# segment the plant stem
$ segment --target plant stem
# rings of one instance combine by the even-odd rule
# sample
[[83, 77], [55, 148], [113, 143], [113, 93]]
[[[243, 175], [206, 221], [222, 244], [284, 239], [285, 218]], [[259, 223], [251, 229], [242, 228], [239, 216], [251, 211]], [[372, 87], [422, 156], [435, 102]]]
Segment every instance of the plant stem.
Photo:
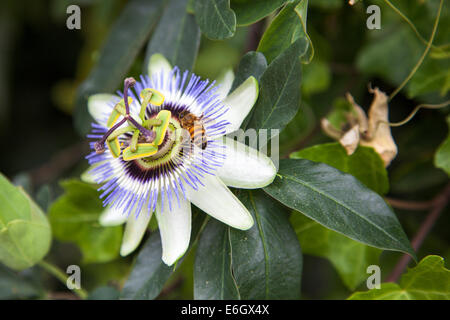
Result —
[[393, 100], [392, 99], [407, 83], [414, 75], [419, 68], [423, 62], [431, 47], [436, 33], [440, 18], [442, 8], [443, 4], [443, 0], [440, 0], [440, 3], [437, 15], [435, 21], [432, 33], [429, 40], [425, 50], [419, 60], [416, 64], [413, 69], [407, 77], [393, 93], [389, 96], [389, 100]]
[[[411, 28], [412, 30], [417, 36], [420, 40], [422, 42], [427, 45], [427, 40], [423, 38], [421, 34], [420, 34], [415, 26], [409, 18], [407, 17], [396, 7], [388, 0], [384, 0], [384, 2], [400, 16]], [[448, 47], [449, 44], [443, 44], [445, 45], [438, 46], [432, 45], [431, 47], [440, 51], [443, 51], [443, 47], [444, 48]]]
[[[67, 282], [68, 277], [60, 268], [53, 264], [52, 263], [42, 260], [37, 264], [44, 269], [49, 273], [59, 280], [66, 286]], [[88, 295], [88, 294], [84, 289], [80, 288], [81, 289], [75, 289], [73, 290], [76, 295], [77, 295], [82, 299], [86, 299]]]
[[410, 121], [414, 116], [421, 108], [432, 109], [438, 109], [443, 108], [449, 105], [450, 104], [450, 100], [448, 100], [444, 102], [439, 104], [421, 104], [415, 107], [413, 111], [403, 120], [399, 122], [389, 122], [379, 121], [377, 125], [381, 123], [385, 123], [391, 127], [398, 127], [403, 125]]
[[385, 201], [391, 205], [393, 207], [398, 209], [411, 210], [415, 210], [419, 211], [431, 209], [433, 205], [432, 201], [412, 201], [402, 200], [385, 197]]
[[[432, 208], [414, 237], [411, 243], [412, 247], [416, 252], [421, 246], [424, 240], [432, 228], [442, 212], [450, 200], [450, 184], [448, 184], [441, 193], [438, 194], [432, 201]], [[404, 254], [400, 259], [389, 276], [386, 279], [387, 282], [396, 282], [399, 278], [409, 263], [411, 259], [410, 255]]]

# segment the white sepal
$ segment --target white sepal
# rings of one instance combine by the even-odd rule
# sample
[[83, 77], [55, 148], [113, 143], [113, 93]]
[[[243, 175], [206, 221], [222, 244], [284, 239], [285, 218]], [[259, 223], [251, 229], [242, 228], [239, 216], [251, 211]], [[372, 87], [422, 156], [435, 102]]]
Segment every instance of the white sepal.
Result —
[[208, 214], [232, 227], [243, 230], [247, 230], [253, 226], [253, 218], [247, 209], [218, 177], [209, 175], [205, 175], [201, 182], [206, 186], [200, 186], [198, 191], [188, 187], [188, 197], [193, 204]]
[[162, 260], [169, 266], [173, 264], [185, 253], [188, 248], [191, 234], [191, 207], [190, 202], [180, 196], [180, 206], [176, 201], [172, 201], [172, 208], [170, 209], [167, 199], [167, 197], [164, 197], [164, 202], [162, 207], [159, 199], [156, 210], [156, 215], [160, 232], [162, 245]]

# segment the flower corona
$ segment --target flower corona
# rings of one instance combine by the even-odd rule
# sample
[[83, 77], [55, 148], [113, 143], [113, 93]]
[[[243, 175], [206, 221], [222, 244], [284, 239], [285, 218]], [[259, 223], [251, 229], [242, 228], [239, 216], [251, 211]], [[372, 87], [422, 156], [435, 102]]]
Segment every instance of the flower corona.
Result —
[[225, 136], [239, 127], [255, 102], [258, 94], [257, 81], [251, 76], [227, 97], [222, 87], [229, 88], [232, 84], [223, 84], [221, 88], [208, 80], [201, 80], [199, 76], [171, 67], [165, 58], [155, 54], [150, 60], [149, 75], [140, 77], [140, 82], [128, 77], [124, 81], [124, 90], [117, 95], [99, 94], [90, 97], [88, 104], [89, 111], [95, 120], [88, 138], [94, 139], [90, 144], [92, 151], [87, 157], [91, 167], [87, 174], [90, 181], [100, 184], [101, 198], [106, 208], [99, 221], [104, 225], [114, 225], [127, 222], [121, 250], [121, 255], [126, 255], [136, 249], [154, 212], [157, 218], [163, 247], [163, 261], [170, 266], [183, 255], [189, 244], [191, 228], [191, 203], [210, 215], [235, 228], [246, 230], [254, 224], [250, 213], [227, 187], [260, 188], [274, 180], [276, 170], [271, 160], [265, 155]]

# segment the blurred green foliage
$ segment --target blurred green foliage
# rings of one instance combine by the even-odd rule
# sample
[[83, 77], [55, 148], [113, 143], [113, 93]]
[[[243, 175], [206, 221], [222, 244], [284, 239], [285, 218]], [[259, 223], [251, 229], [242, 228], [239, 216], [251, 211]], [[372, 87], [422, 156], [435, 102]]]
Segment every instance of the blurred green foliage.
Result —
[[399, 284], [393, 283], [386, 283], [382, 284], [379, 290], [374, 290], [367, 292], [356, 292], [348, 299], [353, 300], [363, 300], [368, 299], [372, 300], [376, 299], [383, 300], [450, 300], [450, 270], [445, 268], [443, 258], [438, 256], [427, 256], [416, 266], [403, 275]]
[[[80, 175], [88, 166], [83, 158], [87, 153], [86, 144], [80, 142], [80, 129], [85, 130], [91, 121], [82, 108], [86, 94], [104, 90], [112, 92], [120, 86], [121, 78], [126, 75], [137, 77], [144, 69], [148, 56], [162, 48], [172, 63], [191, 68], [202, 77], [213, 79], [230, 67], [244, 80], [248, 74], [243, 58], [252, 59], [250, 71], [265, 64], [255, 54], [245, 55], [248, 51], [274, 52], [268, 62], [284, 53], [275, 43], [258, 42], [265, 30], [284, 33], [284, 27], [292, 27], [292, 40], [305, 31], [297, 22], [283, 24], [275, 17], [286, 1], [263, 1], [231, 0], [225, 26], [211, 33], [200, 35], [192, 15], [204, 1], [183, 2], [176, 8], [187, 8], [186, 24], [172, 24], [174, 35], [191, 28], [190, 50], [185, 53], [162, 42], [165, 29], [156, 24], [171, 21], [173, 12], [163, 11], [172, 4], [161, 0], [161, 9], [155, 2], [147, 6], [149, 16], [144, 15], [130, 24], [143, 1], [48, 0], [30, 2], [4, 1], [0, 17], [0, 146], [8, 155], [0, 157], [0, 170], [17, 184], [22, 185], [43, 210], [48, 211], [55, 238], [49, 257], [60, 266], [79, 263], [86, 272], [86, 288], [92, 290], [91, 299], [116, 297], [129, 275], [134, 255], [126, 259], [118, 257], [122, 227], [102, 228], [95, 222], [103, 207], [94, 188], [73, 180], [59, 186], [59, 180]], [[434, 23], [439, 1], [401, 0], [393, 2], [417, 28], [417, 32], [384, 0], [358, 1], [353, 7], [340, 0], [310, 0], [305, 27], [314, 47], [314, 56], [310, 64], [301, 64], [301, 83], [293, 81], [291, 87], [293, 95], [299, 94], [298, 113], [278, 115], [286, 127], [280, 135], [280, 157], [294, 156], [322, 162], [352, 174], [378, 193], [405, 200], [426, 201], [436, 195], [448, 181], [448, 107], [440, 110], [421, 110], [409, 123], [391, 130], [400, 152], [385, 172], [371, 151], [360, 148], [351, 158], [338, 149], [328, 157], [325, 148], [340, 149], [337, 145], [324, 145], [331, 140], [321, 133], [320, 119], [331, 112], [337, 123], [344, 120], [336, 110], [348, 106], [343, 98], [349, 91], [367, 112], [372, 98], [367, 89], [369, 83], [388, 93], [392, 92], [408, 75], [424, 51]], [[401, 254], [383, 252], [354, 241], [297, 214], [290, 217], [303, 249], [302, 298], [345, 298], [362, 283], [366, 276], [364, 265], [379, 262], [385, 277], [392, 269]], [[404, 89], [389, 104], [390, 121], [402, 121], [419, 103], [438, 103], [450, 99], [450, 5], [445, 1], [435, 40], [428, 56]], [[46, 289], [29, 279], [34, 268], [18, 273], [0, 264], [0, 299], [45, 297], [47, 291], [61, 289], [56, 282], [46, 279]], [[428, 291], [423, 279], [411, 280], [416, 273], [427, 272], [433, 280], [433, 291], [448, 277], [448, 271], [438, 257], [428, 257], [403, 277], [399, 284], [382, 284], [383, 292], [397, 298], [396, 292], [410, 288]], [[165, 271], [160, 298], [193, 298], [193, 263], [197, 247], [193, 246], [180, 268], [173, 272]], [[450, 218], [448, 206], [418, 253], [419, 259], [433, 253], [450, 259], [448, 227]], [[396, 209], [397, 215], [408, 236], [414, 235], [424, 218], [424, 214]], [[65, 25], [66, 9], [69, 4], [80, 4], [82, 15], [82, 30], [68, 30]], [[366, 29], [366, 8], [371, 3], [381, 7], [381, 30]], [[115, 68], [115, 76], [98, 69], [99, 63], [105, 68]], [[201, 21], [197, 16], [198, 28], [204, 31], [210, 21]], [[368, 293], [357, 293], [351, 298], [371, 298]], [[367, 172], [368, 162], [378, 169]], [[158, 290], [147, 294], [153, 298], [160, 294]], [[214, 0], [221, 5], [228, 6], [228, 1]], [[90, 202], [76, 200], [80, 195]], [[118, 36], [119, 31], [125, 31], [127, 36]], [[154, 232], [148, 239], [160, 236]], [[143, 264], [148, 257], [138, 258]], [[86, 220], [79, 220], [87, 212]]]
[[80, 247], [83, 257], [83, 263], [100, 263], [112, 261], [119, 256], [119, 251], [122, 238], [122, 227], [120, 226], [105, 228], [100, 225], [98, 221], [100, 216], [104, 209], [95, 187], [77, 180], [69, 180], [62, 182], [62, 186], [65, 192], [62, 196], [55, 200], [49, 209], [49, 218], [55, 238], [62, 241], [74, 242]]

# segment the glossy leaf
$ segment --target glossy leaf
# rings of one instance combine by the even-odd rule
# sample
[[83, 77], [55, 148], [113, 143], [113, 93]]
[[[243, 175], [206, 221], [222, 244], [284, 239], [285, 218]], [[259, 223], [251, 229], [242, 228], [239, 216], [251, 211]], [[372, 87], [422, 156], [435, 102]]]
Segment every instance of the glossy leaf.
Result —
[[[259, 82], [262, 75], [267, 68], [267, 61], [262, 53], [252, 51], [245, 54], [242, 58], [239, 64], [230, 92], [232, 92], [251, 76], [252, 76]], [[252, 108], [247, 116], [241, 125], [241, 128], [245, 129], [247, 126], [253, 114], [254, 108]]]
[[47, 253], [50, 247], [51, 241], [51, 230], [46, 216], [22, 188], [13, 185], [0, 173], [0, 262], [13, 269], [20, 270], [28, 268], [32, 266], [42, 259]]
[[273, 183], [263, 189], [270, 195], [287, 206], [300, 212], [328, 228], [338, 232], [350, 238], [378, 248], [404, 252], [409, 254], [415, 258], [415, 254], [401, 226], [392, 210], [379, 195], [369, 189], [352, 176], [322, 163], [317, 163], [302, 159], [287, 159], [281, 160], [278, 176]]
[[187, 5], [190, 0], [171, 0], [167, 6], [157, 26], [147, 47], [146, 56], [146, 63], [144, 64], [146, 67], [150, 58], [154, 53], [159, 53], [165, 56], [173, 66], [177, 66], [182, 70], [192, 70], [198, 50], [200, 42], [200, 30], [193, 15], [187, 12]]
[[441, 256], [430, 255], [421, 260], [417, 266], [408, 270], [401, 278], [399, 284], [395, 283], [382, 283], [380, 289], [374, 289], [364, 292], [357, 292], [350, 296], [349, 300], [450, 300], [450, 271], [444, 265], [444, 260]]
[[253, 23], [267, 16], [288, 1], [286, 0], [231, 0], [231, 7], [235, 12], [237, 17], [237, 21], [238, 25], [248, 25]]
[[387, 193], [389, 186], [388, 176], [382, 160], [373, 148], [360, 146], [357, 149], [352, 155], [348, 155], [343, 147], [338, 143], [327, 143], [318, 145], [295, 152], [289, 156], [293, 159], [306, 159], [317, 162], [321, 162], [331, 166], [339, 170], [354, 176], [365, 185], [369, 188], [380, 194]]
[[280, 154], [286, 154], [298, 148], [298, 141], [300, 141], [309, 135], [314, 129], [316, 125], [317, 120], [313, 111], [310, 105], [305, 102], [305, 100], [302, 100], [301, 105], [299, 111], [296, 115], [283, 130], [280, 134], [279, 139], [280, 150]]
[[262, 191], [256, 190], [252, 191], [242, 191], [239, 198], [251, 213], [256, 224], [248, 231], [240, 231], [236, 229], [230, 228], [230, 237], [232, 249], [232, 261], [233, 271], [239, 290], [242, 299], [300, 299], [302, 264], [302, 255], [299, 243], [288, 219], [288, 214], [285, 208], [265, 195]]
[[165, 283], [172, 273], [173, 268], [169, 267], [161, 261], [162, 251], [162, 246], [159, 232], [154, 232], [143, 246], [138, 255], [132, 271], [122, 291], [121, 298], [128, 299], [148, 299], [148, 300], [156, 298], [162, 289]]
[[367, 268], [370, 265], [379, 265], [379, 256], [383, 252], [379, 249], [365, 245], [324, 227], [315, 221], [310, 219], [305, 216], [294, 212], [291, 216], [290, 220], [294, 228], [302, 248], [303, 253], [321, 257], [328, 259], [332, 264], [338, 273], [345, 285], [351, 290], [353, 290], [368, 277]]
[[447, 121], [449, 128], [449, 133], [446, 139], [439, 147], [435, 155], [435, 159], [434, 160], [435, 166], [442, 169], [449, 175], [450, 175], [450, 116], [447, 117]]
[[[121, 299], [143, 299], [148, 300], [155, 299], [159, 294], [167, 281], [174, 271], [174, 267], [168, 267], [162, 260], [162, 246], [159, 231], [155, 231], [148, 239], [143, 246], [138, 255], [135, 263], [129, 277], [124, 286], [121, 295]], [[191, 241], [190, 248], [195, 244], [197, 237], [205, 222], [205, 214], [194, 211], [192, 222]], [[176, 264], [181, 264], [183, 259], [182, 257]]]
[[270, 64], [276, 57], [286, 50], [290, 45], [300, 38], [304, 38], [309, 42], [308, 52], [309, 53], [302, 58], [307, 62], [311, 62], [313, 54], [312, 44], [306, 32], [306, 16], [308, 1], [306, 0], [297, 0], [285, 6], [271, 23], [267, 30], [264, 33], [258, 46], [258, 51], [263, 53]]
[[118, 257], [122, 238], [122, 226], [108, 227], [103, 227], [99, 224], [98, 220], [104, 209], [96, 187], [74, 179], [61, 182], [65, 193], [53, 203], [49, 210], [49, 219], [56, 239], [77, 244], [82, 252], [84, 263], [97, 263], [110, 261]]
[[165, 0], [159, 0], [150, 1], [144, 0], [132, 0], [127, 3], [111, 30], [99, 55], [99, 60], [88, 77], [78, 89], [75, 104], [75, 125], [78, 131], [84, 135], [89, 131], [91, 119], [87, 110], [87, 100], [90, 95], [101, 92], [110, 92], [114, 91], [124, 78], [126, 74], [148, 37], [156, 20], [157, 21]]
[[234, 12], [230, 8], [230, 0], [196, 0], [195, 5], [195, 12], [196, 20], [203, 34], [211, 39], [220, 40], [232, 37], [236, 30], [236, 17]]
[[[368, 277], [366, 271], [368, 265], [377, 264], [381, 250], [360, 243], [322, 226], [313, 220], [298, 214], [291, 215], [291, 221], [295, 229], [304, 253], [327, 258], [334, 266], [345, 284], [350, 290], [354, 290], [358, 284]], [[297, 159], [302, 158], [327, 164], [341, 171], [351, 174], [371, 189], [380, 194], [387, 193], [388, 183], [387, 173], [383, 162], [377, 153], [371, 148], [360, 146], [353, 155], [348, 156], [344, 148], [339, 143], [328, 143], [307, 148], [291, 154], [290, 158]]]
[[231, 259], [230, 228], [221, 222], [214, 220], [210, 220], [203, 231], [198, 244], [195, 260], [194, 271], [194, 299], [227, 300], [240, 299], [240, 297], [236, 282], [232, 274]]
[[261, 77], [260, 86], [260, 95], [254, 109], [253, 115], [248, 125], [249, 128], [262, 129], [260, 128], [271, 129], [278, 129], [282, 130], [292, 119], [298, 111], [300, 100], [301, 64], [298, 57], [303, 55], [307, 51], [308, 43], [304, 38], [300, 38], [272, 62]]
[[252, 76], [259, 81], [262, 75], [267, 67], [267, 63], [266, 59], [262, 53], [258, 52], [251, 51], [246, 53], [242, 58], [239, 64], [230, 92], [232, 92], [251, 76]]

